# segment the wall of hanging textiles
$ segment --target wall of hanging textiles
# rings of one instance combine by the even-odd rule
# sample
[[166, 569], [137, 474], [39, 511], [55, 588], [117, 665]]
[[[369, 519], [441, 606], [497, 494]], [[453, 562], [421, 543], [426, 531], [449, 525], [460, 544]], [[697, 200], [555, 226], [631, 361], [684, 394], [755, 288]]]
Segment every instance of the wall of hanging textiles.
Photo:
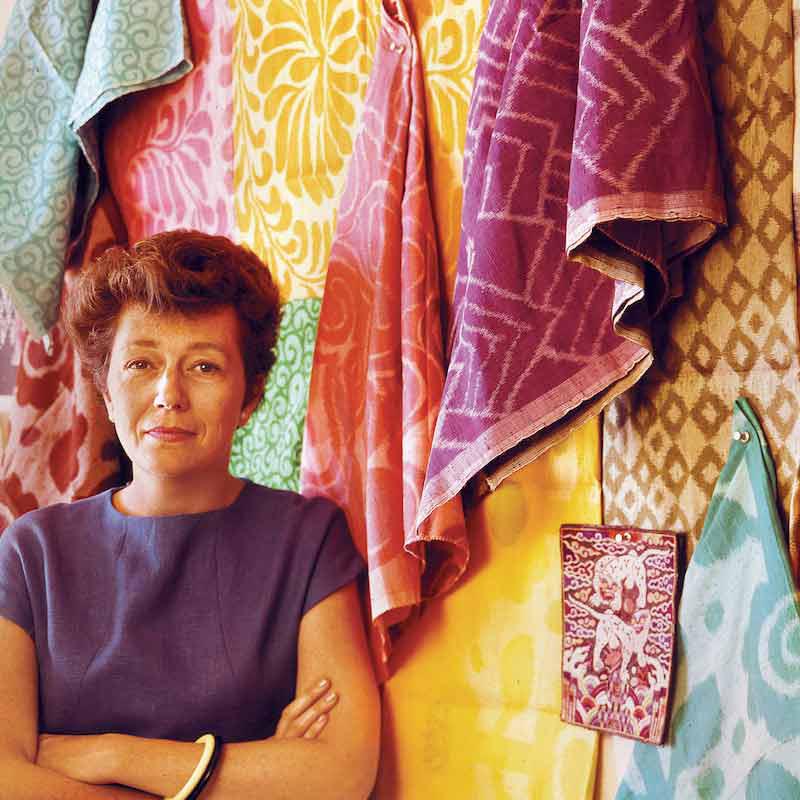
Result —
[[[566, 280], [560, 309], [534, 309], [561, 322], [561, 341], [541, 358], [536, 424], [499, 422], [503, 446], [487, 449], [481, 436], [499, 420], [473, 412], [491, 394], [501, 372], [468, 381], [475, 407], [467, 408], [459, 389], [472, 351], [470, 308], [508, 316], [508, 307], [487, 302], [492, 291], [507, 302], [516, 287], [486, 287], [473, 256], [524, 246], [482, 220], [478, 200], [510, 198], [513, 175], [498, 189], [497, 149], [513, 134], [511, 83], [525, 83], [522, 68], [506, 83], [491, 74], [497, 52], [520, 64], [551, 57], [525, 44], [518, 21], [540, 4], [524, 3], [503, 22], [499, 0], [494, 26], [481, 46], [491, 0], [376, 2], [365, 0], [184, 0], [183, 26], [171, 40], [179, 70], [144, 91], [117, 98], [103, 116], [81, 119], [105, 188], [69, 267], [84, 268], [98, 248], [172, 227], [195, 227], [241, 240], [267, 260], [280, 285], [283, 307], [278, 353], [262, 405], [233, 442], [232, 472], [288, 490], [303, 488], [341, 494], [360, 545], [379, 554], [370, 564], [373, 610], [385, 616], [374, 642], [383, 677], [383, 751], [376, 797], [612, 798], [627, 765], [630, 746], [561, 722], [561, 602], [558, 528], [563, 522], [614, 523], [687, 531], [696, 540], [728, 452], [733, 399], [742, 393], [752, 403], [775, 459], [779, 506], [787, 519], [794, 569], [800, 564], [799, 415], [796, 243], [792, 228], [793, 47], [790, 0], [700, 0], [701, 43], [669, 86], [689, 86], [694, 110], [672, 133], [704, 138], [708, 149], [686, 175], [703, 179], [677, 187], [644, 215], [652, 226], [617, 224], [637, 209], [610, 205], [596, 173], [575, 189], [568, 178], [607, 154], [591, 129], [591, 69], [576, 70], [587, 30], [624, 22], [601, 18], [609, 3], [560, 3], [559, 42], [574, 58], [562, 83], [529, 86], [531, 104], [547, 91], [564, 103], [558, 164], [538, 188], [547, 212], [533, 220], [532, 252], [546, 239]], [[49, 346], [25, 333], [0, 482], [0, 513], [6, 522], [31, 507], [92, 494], [119, 476], [119, 453], [93, 391], [56, 326]], [[356, 326], [377, 310], [413, 321], [413, 337], [385, 325], [393, 370], [360, 373], [364, 394], [401, 391], [410, 374], [422, 383], [416, 417], [401, 403], [388, 423], [355, 408], [352, 430], [328, 430], [321, 420], [342, 351], [366, 364], [375, 352], [335, 342], [336, 305], [325, 299], [329, 265], [356, 252], [363, 281]], [[362, 179], [370, 155], [383, 80], [407, 105], [409, 123], [392, 128], [393, 146], [417, 155], [385, 161], [400, 177]], [[573, 308], [627, 353], [597, 378], [598, 336], [580, 352], [569, 350], [576, 315], [563, 312], [579, 279], [585, 290]], [[360, 189], [380, 185], [385, 218], [369, 207], [376, 240], [352, 235]], [[361, 448], [338, 485], [320, 465], [331, 441], [342, 451]], [[548, 360], [588, 368], [590, 378], [542, 388]], [[600, 173], [634, 197], [648, 194], [648, 185], [604, 166]], [[477, 473], [495, 490], [462, 505], [457, 492]], [[463, 175], [472, 193], [472, 251], [462, 236]], [[682, 51], [677, 12], [662, 7], [664, 28], [679, 31], [668, 52]], [[92, 173], [70, 172], [79, 212]], [[413, 294], [416, 275], [437, 303], [402, 303]], [[53, 312], [51, 291], [28, 317], [42, 322]], [[386, 310], [374, 301], [375, 287], [394, 282]], [[385, 220], [398, 225], [397, 247], [386, 248]], [[357, 495], [378, 496], [392, 498], [391, 514]], [[602, 406], [644, 372], [642, 380], [597, 416]], [[409, 235], [403, 226], [423, 216], [426, 230]], [[495, 139], [478, 116], [491, 105]], [[727, 214], [728, 227], [699, 252], [691, 252], [711, 237]], [[518, 151], [546, 150], [544, 134]], [[426, 455], [432, 448], [440, 458], [426, 477]], [[719, 149], [724, 196], [719, 193], [715, 144]], [[535, 362], [533, 357], [504, 367], [519, 372]], [[486, 428], [474, 431], [461, 423], [480, 417]], [[447, 375], [447, 354], [459, 367]], [[524, 258], [511, 272], [526, 275]], [[649, 112], [662, 116], [657, 96]], [[539, 276], [554, 286], [554, 271]]]

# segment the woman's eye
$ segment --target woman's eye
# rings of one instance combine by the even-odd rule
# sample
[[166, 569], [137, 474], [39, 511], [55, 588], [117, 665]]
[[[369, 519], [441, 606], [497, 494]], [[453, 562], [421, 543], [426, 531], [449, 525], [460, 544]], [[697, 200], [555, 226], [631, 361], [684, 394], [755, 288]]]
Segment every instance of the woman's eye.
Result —
[[128, 362], [125, 366], [126, 369], [133, 370], [140, 370], [144, 369], [149, 366], [149, 362], [144, 359], [135, 359]]
[[211, 373], [219, 371], [220, 368], [215, 364], [211, 362], [204, 361], [196, 364], [195, 369], [202, 373]]

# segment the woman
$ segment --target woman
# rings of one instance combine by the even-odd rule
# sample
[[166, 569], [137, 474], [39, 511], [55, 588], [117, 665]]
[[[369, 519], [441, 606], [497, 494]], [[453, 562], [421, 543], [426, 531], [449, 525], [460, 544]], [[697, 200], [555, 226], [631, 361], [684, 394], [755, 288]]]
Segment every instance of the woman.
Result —
[[178, 230], [154, 236], [129, 250], [112, 249], [79, 279], [70, 296], [67, 325], [85, 367], [91, 370], [133, 469], [128, 485], [78, 502], [39, 509], [20, 518], [0, 538], [0, 797], [18, 800], [151, 797], [255, 798], [364, 797], [371, 791], [377, 765], [379, 710], [354, 581], [364, 566], [353, 548], [342, 513], [329, 501], [263, 488], [228, 474], [233, 432], [247, 421], [261, 398], [276, 336], [279, 297], [264, 265], [251, 253], [223, 238]]

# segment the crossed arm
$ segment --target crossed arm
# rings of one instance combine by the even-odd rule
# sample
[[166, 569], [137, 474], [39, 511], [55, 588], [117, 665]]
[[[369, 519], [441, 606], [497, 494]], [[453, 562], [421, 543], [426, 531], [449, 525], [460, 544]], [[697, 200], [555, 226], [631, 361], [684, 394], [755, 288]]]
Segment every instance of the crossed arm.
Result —
[[[298, 699], [284, 714], [276, 736], [266, 740], [225, 745], [218, 768], [203, 793], [203, 800], [263, 798], [366, 798], [374, 783], [379, 747], [379, 701], [365, 640], [357, 591], [353, 583], [323, 600], [304, 616], [300, 626], [298, 656]], [[0, 620], [0, 800], [116, 800], [171, 796], [181, 788], [199, 759], [202, 748], [199, 744], [139, 738], [117, 733], [96, 736], [38, 737], [37, 665], [34, 645], [29, 636], [9, 620]], [[326, 676], [338, 692], [335, 714], [328, 714], [332, 704], [325, 705], [327, 689], [313, 688], [320, 675]]]

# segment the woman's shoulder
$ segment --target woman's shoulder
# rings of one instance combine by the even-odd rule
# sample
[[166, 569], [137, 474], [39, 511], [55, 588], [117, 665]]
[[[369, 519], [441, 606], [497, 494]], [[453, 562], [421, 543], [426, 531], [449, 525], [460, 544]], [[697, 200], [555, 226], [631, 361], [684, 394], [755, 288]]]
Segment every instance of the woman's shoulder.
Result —
[[99, 494], [70, 502], [59, 502], [28, 511], [13, 521], [0, 537], [0, 543], [6, 542], [6, 546], [39, 541], [44, 542], [61, 533], [76, 533], [96, 529], [96, 525], [82, 523], [96, 522], [102, 515], [104, 509], [109, 502], [109, 496], [112, 490], [108, 490]]
[[266, 511], [285, 517], [305, 516], [311, 514], [332, 516], [342, 512], [339, 507], [332, 499], [322, 496], [307, 496], [292, 490], [273, 488], [249, 482], [245, 490], [248, 510], [257, 510], [262, 513]]
[[323, 496], [306, 496], [294, 491], [267, 487], [250, 482], [242, 496], [243, 502], [235, 504], [235, 510], [232, 521], [236, 527], [246, 528], [253, 526], [262, 531], [271, 531], [274, 536], [282, 535], [293, 539], [300, 536], [305, 539], [322, 537], [331, 526], [347, 526], [344, 514], [338, 505], [332, 500]]

